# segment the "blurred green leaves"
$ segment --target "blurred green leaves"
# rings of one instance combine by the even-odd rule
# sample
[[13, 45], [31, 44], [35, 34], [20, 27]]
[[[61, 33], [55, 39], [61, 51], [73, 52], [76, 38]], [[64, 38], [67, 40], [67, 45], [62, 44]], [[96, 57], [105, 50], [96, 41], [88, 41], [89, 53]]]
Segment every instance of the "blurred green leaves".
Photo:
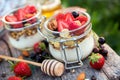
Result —
[[75, 6], [79, 6], [85, 8], [86, 8], [92, 19], [93, 30], [100, 36], [104, 36], [106, 39], [108, 44], [120, 55], [120, 3], [119, 5], [120, 1], [120, 0], [61, 0], [64, 7]]

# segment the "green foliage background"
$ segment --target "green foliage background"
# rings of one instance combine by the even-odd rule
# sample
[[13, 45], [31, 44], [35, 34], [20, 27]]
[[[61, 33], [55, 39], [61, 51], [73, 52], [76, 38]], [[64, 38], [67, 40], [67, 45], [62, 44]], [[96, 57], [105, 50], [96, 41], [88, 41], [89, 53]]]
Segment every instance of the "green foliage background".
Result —
[[86, 8], [92, 19], [93, 30], [100, 36], [104, 36], [105, 37], [108, 44], [120, 55], [120, 0], [60, 0], [62, 1], [62, 5], [65, 7], [74, 6], [79, 6], [85, 8]]

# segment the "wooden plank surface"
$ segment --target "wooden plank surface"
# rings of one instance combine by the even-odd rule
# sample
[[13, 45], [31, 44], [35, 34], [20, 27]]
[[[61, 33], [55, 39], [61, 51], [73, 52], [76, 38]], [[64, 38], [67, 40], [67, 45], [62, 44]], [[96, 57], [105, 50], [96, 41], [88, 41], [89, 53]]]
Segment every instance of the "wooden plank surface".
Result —
[[[7, 61], [3, 60], [4, 61], [0, 62], [0, 80], [7, 80], [8, 77], [14, 74], [10, 71], [10, 65]], [[0, 40], [0, 54], [10, 56], [9, 49], [6, 44], [3, 40]]]
[[[107, 50], [109, 51], [107, 59], [105, 62], [105, 64], [101, 70], [97, 70], [93, 69], [90, 67], [88, 59], [83, 60], [84, 65], [80, 68], [75, 69], [75, 72], [71, 72], [71, 70], [66, 70], [62, 76], [60, 77], [52, 77], [47, 75], [42, 72], [41, 71], [39, 67], [32, 66], [33, 75], [30, 77], [24, 80], [76, 80], [76, 78], [80, 72], [85, 72], [86, 74], [86, 78], [90, 80], [91, 76], [93, 75], [97, 77], [97, 80], [120, 80], [120, 57], [106, 44], [104, 45]], [[9, 55], [7, 56], [19, 57], [17, 56], [21, 55], [21, 51], [18, 50], [14, 48], [10, 45], [9, 44], [8, 39], [5, 35], [3, 38], [5, 40], [0, 40], [0, 52], [1, 52], [0, 54]], [[0, 75], [4, 72], [4, 71], [7, 72], [7, 76], [3, 78], [0, 76], [0, 80], [5, 80], [11, 75], [13, 75], [12, 71], [11, 73], [10, 71], [8, 62], [4, 61], [1, 63], [0, 64], [0, 70], [1, 68]]]

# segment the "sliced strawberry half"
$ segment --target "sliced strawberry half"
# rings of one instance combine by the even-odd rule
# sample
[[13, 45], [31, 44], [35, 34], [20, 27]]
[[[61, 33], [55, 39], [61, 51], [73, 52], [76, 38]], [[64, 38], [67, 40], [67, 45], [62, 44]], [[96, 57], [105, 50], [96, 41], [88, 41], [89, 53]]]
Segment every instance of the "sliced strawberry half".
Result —
[[66, 13], [65, 16], [65, 20], [68, 24], [74, 21], [74, 18], [72, 14], [70, 13]]
[[11, 22], [17, 22], [17, 18], [13, 15], [9, 15], [5, 17], [6, 21]]
[[69, 27], [69, 26], [66, 21], [60, 20], [58, 22], [57, 20], [58, 30], [60, 32], [64, 29], [68, 29]]
[[24, 9], [24, 12], [28, 14], [33, 14], [37, 12], [37, 10], [35, 6], [31, 5], [27, 5]]
[[57, 21], [60, 20], [64, 20], [65, 19], [65, 15], [63, 13], [59, 13], [59, 15], [58, 13], [56, 17], [55, 17]]
[[14, 14], [19, 22], [20, 21], [27, 19], [25, 17], [26, 14], [23, 9], [18, 9]]
[[79, 25], [73, 21], [74, 22], [69, 23], [69, 30], [73, 30], [79, 28]]
[[78, 20], [82, 23], [83, 21], [87, 22], [88, 18], [86, 16], [82, 15], [79, 16], [75, 19]]

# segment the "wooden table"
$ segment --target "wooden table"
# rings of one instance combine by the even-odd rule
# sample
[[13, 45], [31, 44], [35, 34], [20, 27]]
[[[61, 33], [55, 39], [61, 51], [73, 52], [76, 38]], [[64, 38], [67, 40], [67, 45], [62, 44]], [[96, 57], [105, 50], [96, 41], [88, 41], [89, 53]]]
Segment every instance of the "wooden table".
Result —
[[[101, 70], [97, 70], [93, 69], [90, 67], [88, 59], [83, 60], [84, 65], [80, 68], [75, 69], [75, 72], [71, 72], [70, 70], [66, 70], [62, 76], [60, 77], [52, 77], [47, 75], [42, 72], [41, 71], [39, 67], [34, 66], [32, 70], [33, 72], [32, 76], [28, 78], [24, 79], [27, 80], [76, 80], [76, 78], [80, 72], [85, 72], [86, 74], [86, 78], [90, 80], [91, 76], [93, 75], [97, 77], [97, 80], [120, 80], [120, 57], [106, 44], [105, 43], [105, 48], [109, 51], [107, 59], [105, 62], [105, 63], [102, 69]], [[14, 48], [10, 45], [9, 46], [8, 39], [5, 33], [7, 32], [5, 30], [3, 35], [3, 31], [1, 34], [0, 32], [0, 54], [1, 54], [14, 57], [19, 57], [17, 56], [21, 55], [21, 52], [18, 50]], [[14, 75], [12, 71], [11, 73], [9, 66], [11, 65], [6, 61], [5, 60], [1, 62], [0, 63], [0, 80], [7, 80], [8, 77], [12, 75]], [[5, 72], [6, 76], [3, 75]]]

